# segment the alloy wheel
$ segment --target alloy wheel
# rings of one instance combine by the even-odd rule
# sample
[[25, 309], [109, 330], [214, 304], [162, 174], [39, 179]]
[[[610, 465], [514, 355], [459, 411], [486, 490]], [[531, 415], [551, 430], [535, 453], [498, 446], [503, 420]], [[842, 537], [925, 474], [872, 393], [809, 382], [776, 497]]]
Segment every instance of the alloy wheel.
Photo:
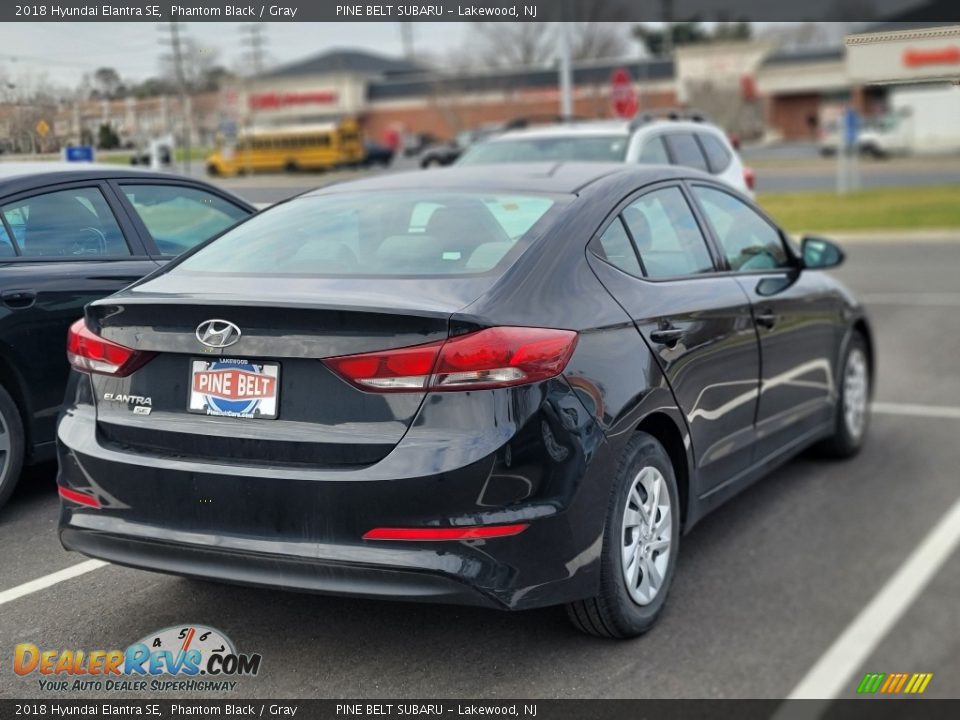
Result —
[[862, 436], [865, 426], [869, 393], [869, 381], [866, 358], [864, 352], [859, 348], [853, 348], [848, 356], [843, 379], [843, 406], [844, 420], [847, 431], [852, 438], [858, 440]]
[[665, 478], [657, 468], [647, 465], [639, 471], [632, 481], [622, 520], [621, 566], [627, 589], [633, 601], [642, 607], [653, 602], [664, 583], [670, 560], [672, 529], [672, 512], [670, 495]]

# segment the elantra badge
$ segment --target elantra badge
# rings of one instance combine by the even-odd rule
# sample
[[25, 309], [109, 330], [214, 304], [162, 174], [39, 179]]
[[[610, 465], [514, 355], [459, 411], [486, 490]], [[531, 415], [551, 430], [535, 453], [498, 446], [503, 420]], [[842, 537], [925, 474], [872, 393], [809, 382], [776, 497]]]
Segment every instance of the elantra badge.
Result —
[[213, 319], [202, 322], [197, 328], [196, 337], [200, 343], [211, 348], [224, 348], [233, 345], [239, 341], [242, 333], [238, 326], [231, 322], [220, 319]]

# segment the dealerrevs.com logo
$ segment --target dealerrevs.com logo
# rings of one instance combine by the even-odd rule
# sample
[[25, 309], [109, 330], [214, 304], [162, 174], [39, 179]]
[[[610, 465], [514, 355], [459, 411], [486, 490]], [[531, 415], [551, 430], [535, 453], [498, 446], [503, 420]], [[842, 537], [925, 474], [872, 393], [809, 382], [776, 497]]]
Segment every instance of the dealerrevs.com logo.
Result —
[[149, 635], [121, 650], [42, 649], [32, 643], [17, 643], [14, 652], [14, 673], [23, 677], [38, 675], [39, 689], [52, 692], [87, 691], [129, 692], [134, 691], [208, 691], [219, 692], [235, 690], [239, 682], [232, 678], [258, 675], [262, 658], [258, 653], [238, 653], [232, 641], [224, 634], [216, 629], [200, 625], [182, 625], [169, 627]]

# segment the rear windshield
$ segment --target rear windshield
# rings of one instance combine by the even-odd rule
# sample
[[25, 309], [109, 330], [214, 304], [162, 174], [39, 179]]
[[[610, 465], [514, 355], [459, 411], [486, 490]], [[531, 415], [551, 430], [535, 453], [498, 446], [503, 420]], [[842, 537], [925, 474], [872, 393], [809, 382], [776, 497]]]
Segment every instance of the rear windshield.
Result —
[[492, 270], [514, 250], [519, 254], [524, 239], [538, 222], [544, 219], [559, 198], [549, 196], [438, 191], [398, 191], [370, 193], [340, 193], [300, 198], [264, 211], [226, 233], [188, 257], [173, 270], [208, 273], [307, 276], [372, 275], [376, 276], [445, 275], [484, 273]]
[[571, 161], [594, 162], [623, 162], [626, 156], [628, 136], [623, 134], [604, 136], [577, 136], [530, 138], [491, 141], [473, 146], [459, 159], [457, 165], [477, 165], [499, 163], [530, 162], [562, 162]]

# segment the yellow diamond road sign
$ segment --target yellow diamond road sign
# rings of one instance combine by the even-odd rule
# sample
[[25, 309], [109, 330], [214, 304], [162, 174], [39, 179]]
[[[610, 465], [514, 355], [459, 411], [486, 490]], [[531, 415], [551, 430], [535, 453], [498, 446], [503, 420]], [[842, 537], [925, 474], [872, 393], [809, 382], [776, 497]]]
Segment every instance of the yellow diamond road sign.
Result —
[[38, 121], [35, 127], [36, 132], [42, 137], [44, 137], [48, 134], [50, 130], [50, 125], [44, 120], [42, 119]]

